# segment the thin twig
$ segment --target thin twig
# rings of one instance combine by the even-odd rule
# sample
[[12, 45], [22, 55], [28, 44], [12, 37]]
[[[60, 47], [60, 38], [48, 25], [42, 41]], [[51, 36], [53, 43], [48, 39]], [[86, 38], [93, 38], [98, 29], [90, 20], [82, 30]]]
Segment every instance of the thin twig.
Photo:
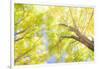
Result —
[[93, 16], [93, 12], [94, 14], [93, 10], [92, 13], [89, 20], [88, 20], [87, 25], [84, 29], [83, 32], [84, 34], [86, 30], [89, 25], [90, 22]]

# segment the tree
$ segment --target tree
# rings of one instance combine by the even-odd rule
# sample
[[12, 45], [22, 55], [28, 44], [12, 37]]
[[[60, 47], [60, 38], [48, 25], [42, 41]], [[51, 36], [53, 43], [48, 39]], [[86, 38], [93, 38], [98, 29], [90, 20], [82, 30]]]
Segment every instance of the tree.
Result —
[[31, 5], [19, 4], [15, 4], [15, 8], [14, 14], [15, 18], [14, 19], [15, 33], [14, 38], [15, 36], [14, 54], [15, 64], [34, 64], [47, 63], [66, 62], [89, 61], [93, 61], [94, 57], [94, 18], [94, 14], [93, 16], [94, 11], [93, 8], [80, 8], [55, 6], [47, 6]]

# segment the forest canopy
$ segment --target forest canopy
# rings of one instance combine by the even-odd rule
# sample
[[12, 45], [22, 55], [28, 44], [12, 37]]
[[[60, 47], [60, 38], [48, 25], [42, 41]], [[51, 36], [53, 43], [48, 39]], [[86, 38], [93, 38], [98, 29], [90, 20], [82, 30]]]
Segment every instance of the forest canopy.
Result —
[[15, 65], [19, 65], [38, 64], [43, 64], [48, 63], [46, 64], [53, 63], [59, 63], [78, 62], [84, 62], [93, 61], [94, 59], [94, 8], [90, 8], [88, 7], [84, 8], [80, 7], [76, 7], [58, 6], [38, 5], [28, 4], [15, 4], [14, 7], [14, 61]]

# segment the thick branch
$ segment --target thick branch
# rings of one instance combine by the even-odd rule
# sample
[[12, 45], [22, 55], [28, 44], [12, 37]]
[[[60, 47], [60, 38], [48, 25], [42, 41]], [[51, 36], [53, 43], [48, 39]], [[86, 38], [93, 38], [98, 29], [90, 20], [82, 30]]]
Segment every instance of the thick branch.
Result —
[[[94, 39], [93, 41], [89, 40], [86, 36], [82, 34], [79, 30], [73, 17], [72, 14], [71, 10], [69, 8], [70, 15], [71, 15], [74, 27], [66, 25], [67, 24], [58, 24], [64, 26], [70, 29], [70, 31], [74, 32], [76, 35], [77, 36], [62, 36], [62, 38], [71, 38], [76, 40], [80, 42], [90, 49], [90, 50], [94, 51], [94, 41], [93, 43]], [[94, 14], [92, 14], [89, 21], [90, 21], [93, 15]]]
[[91, 41], [86, 37], [82, 35], [81, 38], [77, 37], [73, 35], [71, 36], [61, 36], [61, 38], [71, 38], [76, 40], [80, 42], [90, 49], [90, 50], [94, 51], [94, 43]]
[[70, 30], [74, 32], [77, 36], [78, 37], [74, 36], [62, 36], [62, 38], [72, 38], [80, 42], [93, 51], [94, 51], [94, 42], [93, 42], [90, 40], [84, 35], [76, 28], [63, 24], [58, 24], [69, 28], [70, 28]]

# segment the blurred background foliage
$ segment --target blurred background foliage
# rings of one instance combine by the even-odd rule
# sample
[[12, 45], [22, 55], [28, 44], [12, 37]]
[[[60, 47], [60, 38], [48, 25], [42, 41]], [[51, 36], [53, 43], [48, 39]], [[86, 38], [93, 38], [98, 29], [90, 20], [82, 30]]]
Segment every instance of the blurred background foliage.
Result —
[[[68, 28], [63, 26], [59, 26], [59, 24], [66, 24], [69, 26], [73, 26], [73, 21], [71, 16], [72, 13], [73, 18], [82, 34], [83, 34], [89, 38], [91, 41], [93, 37], [94, 39], [94, 17], [95, 16], [91, 17], [93, 10], [93, 8], [87, 8], [73, 7], [55, 6], [36, 5], [29, 4], [31, 5], [25, 4], [15, 4], [14, 9], [14, 37], [15, 41], [14, 50], [14, 57], [15, 65], [40, 64], [51, 63], [76, 62], [84, 62], [93, 61], [94, 59], [94, 52], [89, 49], [81, 43], [80, 42], [70, 38], [60, 39], [60, 36], [67, 35], [77, 35], [73, 32], [71, 30], [70, 32]], [[70, 12], [69, 10], [70, 8]], [[71, 10], [71, 14], [70, 13]]]

